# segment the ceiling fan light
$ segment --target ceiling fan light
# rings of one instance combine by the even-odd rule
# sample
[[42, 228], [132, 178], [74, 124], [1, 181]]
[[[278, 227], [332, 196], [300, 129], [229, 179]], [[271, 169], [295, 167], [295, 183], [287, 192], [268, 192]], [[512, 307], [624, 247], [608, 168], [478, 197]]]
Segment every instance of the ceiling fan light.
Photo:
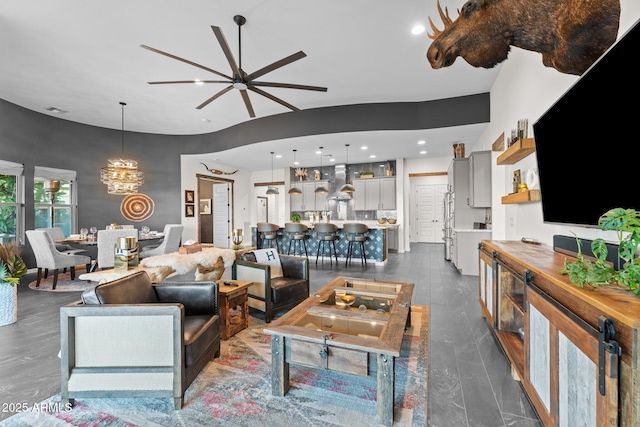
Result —
[[247, 90], [247, 84], [243, 82], [234, 82], [233, 85], [234, 88], [238, 90]]

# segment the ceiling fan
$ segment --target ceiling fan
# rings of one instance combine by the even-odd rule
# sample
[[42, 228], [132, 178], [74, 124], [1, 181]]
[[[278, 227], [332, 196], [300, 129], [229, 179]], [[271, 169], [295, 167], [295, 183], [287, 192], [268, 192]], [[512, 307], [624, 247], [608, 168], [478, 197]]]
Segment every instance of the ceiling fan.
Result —
[[268, 93], [258, 87], [267, 87], [286, 88], [326, 92], [328, 88], [322, 87], [294, 84], [259, 81], [255, 79], [293, 62], [306, 57], [304, 52], [300, 51], [264, 67], [248, 75], [242, 68], [241, 45], [241, 28], [247, 19], [239, 14], [233, 18], [238, 26], [239, 52], [239, 64], [235, 59], [221, 29], [215, 26], [211, 27], [230, 65], [233, 77], [207, 67], [145, 45], [139, 45], [143, 48], [194, 66], [222, 77], [227, 80], [196, 80], [147, 82], [151, 84], [191, 84], [230, 83], [230, 85], [221, 90], [195, 108], [201, 109], [216, 99], [233, 89], [239, 90], [250, 117], [254, 119], [255, 113], [247, 92], [249, 90], [278, 103], [294, 111], [300, 111], [300, 109], [271, 94]]

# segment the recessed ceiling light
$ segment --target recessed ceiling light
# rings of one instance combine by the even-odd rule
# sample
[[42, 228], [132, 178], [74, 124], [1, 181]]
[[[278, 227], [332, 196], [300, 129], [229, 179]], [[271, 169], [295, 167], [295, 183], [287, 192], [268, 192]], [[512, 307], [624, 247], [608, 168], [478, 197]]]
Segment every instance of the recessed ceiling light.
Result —
[[423, 145], [427, 142], [425, 140], [421, 140], [419, 141], [418, 142], [419, 145]]
[[361, 150], [366, 150], [369, 148], [366, 146], [361, 146]]
[[368, 157], [372, 158], [376, 158], [376, 155], [371, 155]]
[[275, 157], [278, 158], [282, 158], [282, 155], [278, 154], [276, 154]]
[[419, 35], [423, 33], [425, 31], [425, 27], [421, 25], [417, 25], [413, 27], [411, 31], [413, 35]]
[[427, 154], [427, 151], [426, 150], [422, 150], [421, 152], [420, 150], [420, 154]]
[[211, 121], [211, 120], [206, 118], [203, 118], [200, 120], [204, 123], [210, 123]]

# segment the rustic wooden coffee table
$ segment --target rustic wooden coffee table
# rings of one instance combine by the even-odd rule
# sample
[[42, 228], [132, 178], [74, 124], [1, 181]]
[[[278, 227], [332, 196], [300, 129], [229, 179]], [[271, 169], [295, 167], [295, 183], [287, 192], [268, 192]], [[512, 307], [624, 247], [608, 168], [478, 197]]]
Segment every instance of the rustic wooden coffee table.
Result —
[[[219, 310], [221, 321], [221, 339], [226, 340], [241, 330], [248, 328], [249, 324], [248, 293], [248, 288], [254, 283], [250, 281], [243, 281], [224, 279], [218, 280]], [[236, 286], [225, 285], [229, 283], [236, 285]], [[239, 307], [236, 315], [235, 307]]]
[[338, 277], [283, 316], [264, 327], [264, 333], [272, 335], [272, 393], [276, 396], [284, 396], [289, 390], [289, 367], [290, 363], [366, 376], [377, 376], [377, 422], [387, 426], [393, 425], [395, 358], [399, 356], [405, 328], [409, 325], [413, 283], [378, 281], [362, 279]]

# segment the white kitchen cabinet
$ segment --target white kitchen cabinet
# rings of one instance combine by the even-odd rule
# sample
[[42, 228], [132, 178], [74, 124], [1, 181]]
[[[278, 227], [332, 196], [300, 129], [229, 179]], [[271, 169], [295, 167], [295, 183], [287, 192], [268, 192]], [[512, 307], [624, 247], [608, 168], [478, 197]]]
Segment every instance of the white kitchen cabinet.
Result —
[[451, 260], [462, 275], [473, 275], [477, 276], [479, 274], [478, 255], [478, 245], [483, 240], [490, 240], [492, 234], [491, 230], [479, 230], [471, 229], [467, 230], [461, 229], [454, 229], [454, 246], [455, 258]]
[[355, 210], [383, 210], [396, 209], [396, 177], [385, 177], [383, 178], [353, 179], [353, 184], [355, 189], [354, 196]]
[[328, 188], [330, 183], [326, 181], [314, 181], [298, 182], [294, 183], [302, 190], [302, 195], [290, 195], [290, 203], [292, 212], [306, 211], [325, 210], [327, 194], [316, 194], [315, 189], [320, 186], [323, 185]]
[[467, 202], [469, 206], [477, 208], [484, 208], [491, 207], [491, 151], [480, 151], [478, 152], [472, 152], [469, 157], [469, 169], [468, 198]]

